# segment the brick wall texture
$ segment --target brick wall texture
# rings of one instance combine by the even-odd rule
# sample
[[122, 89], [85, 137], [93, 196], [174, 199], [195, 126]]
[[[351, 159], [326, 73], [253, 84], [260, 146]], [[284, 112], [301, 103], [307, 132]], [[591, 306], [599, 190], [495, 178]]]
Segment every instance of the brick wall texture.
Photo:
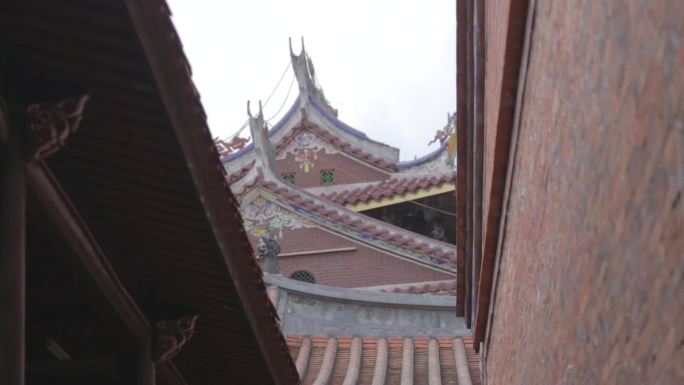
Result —
[[389, 173], [381, 171], [368, 165], [358, 161], [342, 153], [328, 154], [320, 150], [316, 153], [317, 159], [313, 161], [313, 166], [307, 174], [296, 160], [293, 154], [288, 153], [284, 159], [277, 160], [276, 167], [278, 173], [295, 172], [295, 184], [299, 187], [305, 188], [322, 186], [321, 181], [321, 171], [327, 169], [334, 169], [335, 179], [334, 185], [379, 181], [389, 178]]
[[[447, 274], [391, 255], [318, 228], [307, 228], [294, 230], [284, 229], [281, 241], [281, 253], [285, 253], [354, 247], [355, 251], [345, 251], [329, 253], [279, 257], [278, 262], [284, 276], [288, 277], [296, 271], [307, 271], [313, 274], [317, 283], [330, 286], [343, 287], [358, 287], [439, 280], [454, 279], [453, 275]], [[256, 247], [256, 238], [250, 236], [250, 240]]]
[[[683, 1], [599, 0], [556, 1], [538, 0], [520, 129], [515, 160], [504, 247], [501, 260], [485, 367], [489, 384], [684, 384], [684, 50], [684, 5]], [[507, 14], [487, 10], [488, 75], [492, 65], [501, 65], [497, 33]], [[495, 98], [497, 85], [488, 78], [485, 91]], [[509, 1], [488, 1], [489, 8]]]
[[[506, 30], [507, 23], [501, 21], [506, 19], [511, 3], [507, 0], [499, 2], [489, 2], [497, 6], [485, 6], [486, 20], [494, 20], [485, 24], [486, 43], [485, 82], [486, 91], [484, 95], [484, 106], [485, 110], [484, 123], [485, 130], [484, 135], [484, 148], [483, 161], [484, 165], [483, 176], [483, 192], [489, 192], [492, 186], [493, 161], [495, 148], [494, 143], [496, 139], [498, 110], [501, 97], [502, 68], [504, 63]], [[483, 213], [488, 212], [490, 195], [486, 193], [483, 196]], [[512, 95], [505, 95], [510, 99]]]

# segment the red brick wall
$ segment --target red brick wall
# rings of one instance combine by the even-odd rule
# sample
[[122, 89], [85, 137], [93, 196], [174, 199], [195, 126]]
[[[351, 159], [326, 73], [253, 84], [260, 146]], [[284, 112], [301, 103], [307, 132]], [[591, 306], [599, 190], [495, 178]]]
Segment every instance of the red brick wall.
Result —
[[295, 171], [296, 175], [296, 185], [304, 188], [321, 186], [321, 170], [326, 169], [335, 169], [335, 184], [344, 184], [366, 182], [383, 180], [389, 177], [389, 174], [362, 163], [340, 153], [334, 154], [326, 154], [323, 150], [317, 153], [318, 159], [313, 162], [314, 164], [313, 168], [307, 174], [299, 166], [292, 154], [287, 154], [286, 158], [281, 160], [277, 160], [276, 168], [279, 174]]
[[344, 287], [358, 287], [422, 281], [441, 280], [453, 278], [453, 276], [394, 257], [382, 252], [367, 247], [331, 233], [317, 228], [310, 229], [284, 230], [281, 242], [281, 253], [351, 247], [356, 247], [356, 251], [347, 251], [313, 255], [280, 257], [278, 261], [284, 276], [289, 276], [295, 271], [304, 270], [313, 274], [317, 283], [331, 286]]
[[[523, 114], [518, 142], [506, 233], [485, 368], [489, 384], [684, 384], [684, 98], [684, 48], [684, 8], [681, 1], [604, 0], [552, 1], [538, 0]], [[490, 8], [502, 1], [488, 1], [488, 39], [499, 38], [492, 31], [499, 28], [502, 16]], [[496, 64], [498, 41], [487, 40], [489, 66]], [[486, 82], [488, 97], [496, 93], [497, 84]]]
[[[507, 24], [501, 21], [506, 19], [509, 10], [510, 0], [502, 0], [493, 2], [498, 6], [485, 5], [485, 20], [496, 20], [497, 22], [485, 24], [486, 43], [487, 47], [485, 69], [485, 113], [484, 152], [483, 161], [484, 165], [483, 176], [483, 191], [488, 192], [491, 188], [491, 177], [493, 169], [494, 146], [497, 124], [497, 113], [501, 96], [501, 90], [502, 72], [504, 61], [505, 37]], [[483, 213], [487, 212], [489, 205], [490, 194], [484, 193], [483, 198]]]

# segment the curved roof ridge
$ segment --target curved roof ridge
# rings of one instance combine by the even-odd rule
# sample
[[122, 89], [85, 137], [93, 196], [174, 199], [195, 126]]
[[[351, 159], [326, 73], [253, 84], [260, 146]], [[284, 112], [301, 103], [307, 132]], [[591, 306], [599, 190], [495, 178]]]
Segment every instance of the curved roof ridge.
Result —
[[[308, 99], [311, 103], [312, 107], [334, 126], [347, 133], [359, 139], [394, 149], [394, 147], [388, 145], [368, 138], [366, 134], [349, 126], [337, 118], [332, 114], [319, 102], [315, 96], [309, 95]], [[268, 137], [270, 138], [277, 134], [296, 113], [301, 106], [301, 98], [297, 98], [286, 114], [273, 126], [268, 131]], [[235, 152], [221, 158], [222, 163], [227, 163], [251, 152], [254, 148], [253, 140], [243, 148]], [[350, 145], [358, 148], [358, 146], [342, 137], [337, 136], [336, 138]], [[381, 168], [394, 169], [394, 164], [382, 164]], [[304, 116], [302, 123], [307, 123], [315, 124]], [[366, 150], [360, 149], [369, 156], [378, 157]], [[324, 130], [323, 128], [316, 124], [319, 130]], [[273, 143], [276, 147], [280, 143]], [[388, 160], [381, 163], [390, 163]]]
[[[273, 126], [268, 130], [268, 138], [280, 131], [287, 121], [295, 114], [298, 109], [301, 99], [297, 98], [286, 114]], [[254, 149], [254, 145], [253, 141], [240, 150], [225, 156], [221, 158], [221, 162], [225, 163], [238, 158]]]
[[431, 161], [439, 157], [442, 153], [442, 152], [446, 150], [447, 146], [447, 141], [444, 141], [438, 148], [416, 159], [411, 160], [407, 161], [401, 161], [396, 164], [397, 169], [401, 170], [418, 166]]
[[361, 202], [366, 202], [371, 200], [403, 195], [423, 189], [442, 185], [446, 183], [454, 182], [455, 178], [455, 171], [442, 171], [442, 172], [415, 174], [407, 174], [399, 173], [391, 174], [389, 178], [361, 185], [358, 184], [350, 185], [348, 189], [340, 188], [333, 190], [323, 190], [311, 191], [316, 195], [327, 200], [330, 200], [340, 205], [353, 204]]
[[399, 149], [390, 145], [370, 138], [363, 132], [350, 126], [328, 111], [315, 96], [311, 95], [310, 94], [309, 99], [314, 109], [333, 125], [339, 129], [359, 139], [376, 145], [383, 146], [392, 150], [396, 150], [398, 155]]
[[[264, 179], [255, 178], [253, 182], [245, 184], [240, 191], [233, 192], [237, 195], [242, 196], [254, 186], [259, 185], [265, 189], [270, 191], [289, 203], [334, 223], [341, 223], [357, 231], [367, 234], [371, 237], [387, 242], [397, 247], [418, 253], [425, 258], [419, 259], [407, 256], [417, 262], [424, 263], [439, 269], [453, 271], [454, 269], [451, 263], [456, 250], [455, 245], [433, 239], [422, 235], [350, 210], [345, 207], [327, 199], [319, 197], [300, 188], [286, 183], [275, 176], [271, 170], [264, 170]], [[383, 249], [393, 254], [405, 254], [382, 247]]]
[[360, 139], [369, 140], [369, 139], [365, 133], [354, 128], [348, 125], [335, 116], [323, 106], [319, 100], [315, 96], [311, 95], [309, 97], [309, 101], [311, 101], [313, 107], [327, 119], [337, 127], [346, 132]]
[[[342, 137], [336, 137], [316, 123], [305, 117], [302, 121], [301, 125], [293, 132], [293, 136], [299, 129], [307, 129], [311, 131], [315, 134], [322, 140], [337, 148], [339, 150], [359, 160], [360, 161], [388, 171], [394, 171], [396, 170], [394, 162], [387, 161], [382, 157], [351, 142]], [[280, 148], [280, 142], [276, 147]]]

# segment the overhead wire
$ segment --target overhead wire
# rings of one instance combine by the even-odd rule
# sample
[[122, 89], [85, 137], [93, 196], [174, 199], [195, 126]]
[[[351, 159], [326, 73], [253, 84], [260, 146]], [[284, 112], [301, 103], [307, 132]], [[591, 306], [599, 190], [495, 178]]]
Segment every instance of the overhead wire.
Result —
[[286, 95], [281, 105], [277, 111], [277, 112], [272, 115], [271, 118], [267, 119], [266, 122], [270, 123], [271, 119], [272, 120], [280, 113], [287, 102], [294, 84], [295, 80], [295, 76], [293, 74], [292, 80], [289, 87]]
[[275, 93], [275, 92], [281, 83], [290, 67], [291, 67], [291, 61], [288, 61], [288, 64], [282, 74], [276, 85], [269, 96], [263, 104], [264, 108], [266, 106], [271, 99]]
[[[277, 83], [264, 103], [263, 102], [262, 108], [265, 108], [279, 87], [291, 66], [291, 61], [288, 61], [287, 65], [281, 75]], [[244, 129], [248, 126], [249, 119], [246, 119], [238, 131], [231, 135], [225, 140], [229, 142], [233, 139], [241, 134]], [[292, 83], [290, 86], [290, 90], [288, 90], [288, 97], [292, 87]], [[294, 82], [294, 77], [293, 80]]]

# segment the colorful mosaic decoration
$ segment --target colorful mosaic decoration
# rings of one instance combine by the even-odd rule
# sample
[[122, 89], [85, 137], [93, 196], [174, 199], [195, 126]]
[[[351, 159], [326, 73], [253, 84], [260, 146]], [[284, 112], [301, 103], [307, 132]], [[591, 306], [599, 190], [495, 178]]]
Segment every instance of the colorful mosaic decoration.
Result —
[[214, 143], [221, 157], [226, 156], [245, 147], [249, 139], [247, 139], [236, 136], [229, 141], [217, 138], [214, 138]]
[[325, 170], [321, 170], [321, 184], [324, 185], [331, 185], [335, 183], [335, 170], [333, 169], [323, 169]]
[[260, 237], [270, 235], [276, 236], [282, 240], [283, 233], [283, 228], [294, 230], [305, 228], [312, 228], [316, 226], [308, 220], [285, 209], [261, 196], [259, 196], [244, 207], [243, 212], [244, 225], [246, 230], [255, 237]]
[[314, 162], [318, 159], [318, 153], [323, 150], [327, 154], [337, 153], [338, 151], [317, 137], [314, 133], [307, 131], [302, 131], [294, 137], [294, 138], [288, 145], [279, 155], [276, 159], [285, 159], [287, 154], [293, 154], [295, 162], [299, 164], [299, 168], [303, 170], [305, 173], [309, 173], [314, 166]]

